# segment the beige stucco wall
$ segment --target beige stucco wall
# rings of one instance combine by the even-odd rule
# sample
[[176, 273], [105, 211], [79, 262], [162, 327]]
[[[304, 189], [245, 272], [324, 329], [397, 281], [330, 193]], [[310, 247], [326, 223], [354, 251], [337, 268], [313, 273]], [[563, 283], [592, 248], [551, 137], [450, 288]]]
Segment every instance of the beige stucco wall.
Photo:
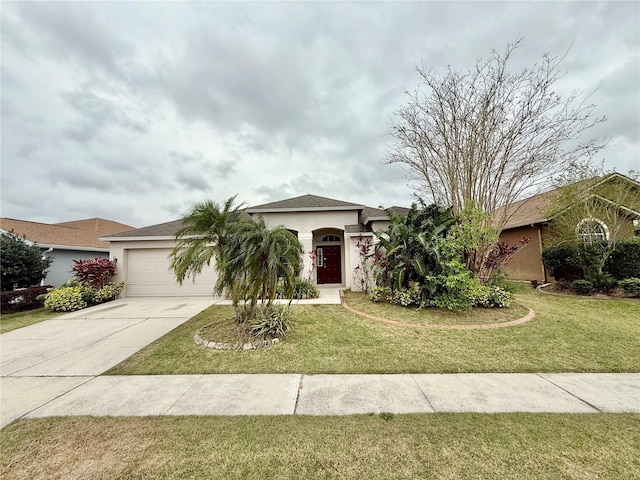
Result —
[[298, 231], [300, 233], [308, 233], [323, 228], [334, 228], [344, 230], [345, 225], [352, 225], [358, 223], [358, 214], [357, 210], [350, 210], [348, 211], [294, 212], [279, 212], [254, 214], [255, 217], [261, 215], [264, 219], [266, 224], [271, 228], [279, 225], [283, 225], [290, 229]]
[[519, 240], [523, 237], [529, 237], [529, 243], [515, 254], [507, 265], [502, 268], [511, 280], [522, 280], [531, 281], [535, 280], [541, 282], [545, 281], [544, 271], [541, 259], [541, 253], [542, 249], [540, 233], [540, 228], [536, 226], [527, 226], [503, 231], [500, 236], [500, 241], [504, 241], [511, 245], [519, 245]]

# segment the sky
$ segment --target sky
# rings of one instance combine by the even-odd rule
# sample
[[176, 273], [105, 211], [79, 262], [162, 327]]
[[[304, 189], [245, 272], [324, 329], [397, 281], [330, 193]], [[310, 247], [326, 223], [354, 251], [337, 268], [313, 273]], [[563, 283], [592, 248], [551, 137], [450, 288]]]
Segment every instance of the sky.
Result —
[[515, 71], [531, 66], [546, 53], [563, 56], [566, 73], [557, 86], [562, 95], [578, 89], [598, 105], [596, 112], [609, 120], [588, 131], [588, 137], [608, 139], [608, 146], [593, 160], [621, 173], [640, 168], [640, 2], [320, 2], [188, 2], [3, 2], [1, 6], [1, 216], [48, 223], [100, 217], [140, 227], [178, 219], [196, 202], [210, 199], [221, 203], [232, 195], [249, 206], [310, 193], [371, 206], [411, 205], [415, 192], [401, 166], [384, 164], [394, 140], [387, 134], [396, 110], [408, 101], [406, 92], [418, 88], [417, 64], [440, 73], [449, 68], [463, 71], [519, 38], [523, 39], [510, 65]]

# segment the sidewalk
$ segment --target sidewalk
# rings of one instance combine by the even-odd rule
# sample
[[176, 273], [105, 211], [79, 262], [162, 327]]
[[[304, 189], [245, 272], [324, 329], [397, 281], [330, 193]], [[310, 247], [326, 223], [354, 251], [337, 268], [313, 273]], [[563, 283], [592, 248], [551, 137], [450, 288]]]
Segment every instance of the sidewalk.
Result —
[[[620, 374], [561, 373], [553, 374], [506, 374], [404, 374], [382, 375], [334, 375], [268, 374], [67, 377], [6, 377], [2, 379], [3, 413], [28, 408], [10, 418], [3, 418], [3, 425], [17, 417], [32, 418], [59, 416], [238, 415], [343, 415], [387, 412], [392, 413], [475, 412], [483, 413], [526, 412], [576, 413], [623, 412], [640, 413], [640, 373]], [[29, 396], [33, 401], [32, 406], [14, 404], [23, 402]], [[54, 399], [40, 403], [36, 399], [39, 395]]]

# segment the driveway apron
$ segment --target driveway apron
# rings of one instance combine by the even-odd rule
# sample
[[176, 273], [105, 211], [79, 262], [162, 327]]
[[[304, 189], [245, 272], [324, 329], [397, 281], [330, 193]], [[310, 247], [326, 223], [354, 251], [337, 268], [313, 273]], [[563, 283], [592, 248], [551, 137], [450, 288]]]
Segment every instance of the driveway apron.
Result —
[[150, 343], [172, 330], [215, 302], [214, 297], [173, 297], [169, 298], [126, 298], [71, 313], [0, 335], [0, 428], [20, 416], [43, 404], [79, 386], [116, 365]]

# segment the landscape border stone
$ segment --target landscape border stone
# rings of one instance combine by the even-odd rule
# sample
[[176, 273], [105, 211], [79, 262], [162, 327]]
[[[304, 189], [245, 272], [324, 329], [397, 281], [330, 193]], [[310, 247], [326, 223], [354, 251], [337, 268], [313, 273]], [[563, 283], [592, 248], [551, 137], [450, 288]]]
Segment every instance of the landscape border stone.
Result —
[[451, 325], [431, 324], [421, 324], [400, 322], [376, 316], [359, 311], [347, 305], [344, 296], [344, 290], [339, 290], [341, 304], [343, 308], [350, 312], [365, 318], [376, 321], [388, 324], [416, 328], [439, 329], [464, 330], [479, 329], [492, 329], [520, 325], [530, 321], [535, 317], [535, 310], [525, 306], [528, 310], [527, 315], [518, 319], [506, 322], [487, 324]]
[[197, 345], [216, 350], [224, 351], [253, 350], [260, 348], [268, 348], [279, 343], [279, 338], [270, 339], [256, 340], [252, 342], [240, 343], [230, 343], [210, 341], [203, 339], [200, 335], [200, 331], [204, 328], [212, 324], [214, 322], [211, 322], [194, 333], [194, 341]]

